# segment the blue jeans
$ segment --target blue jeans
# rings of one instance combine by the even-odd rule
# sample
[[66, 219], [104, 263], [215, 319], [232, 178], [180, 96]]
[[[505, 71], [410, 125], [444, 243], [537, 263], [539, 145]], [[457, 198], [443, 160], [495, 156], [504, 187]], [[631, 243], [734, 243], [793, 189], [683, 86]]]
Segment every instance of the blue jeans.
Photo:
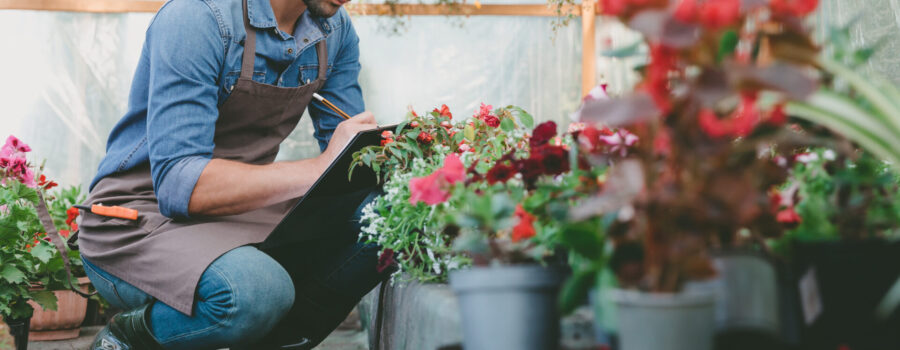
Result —
[[239, 247], [226, 253], [213, 262], [202, 275], [198, 286], [193, 315], [189, 317], [160, 302], [132, 285], [106, 272], [84, 259], [86, 273], [100, 294], [114, 306], [127, 310], [154, 301], [150, 313], [150, 328], [155, 338], [165, 349], [217, 349], [227, 347], [257, 349], [265, 348], [260, 343], [291, 344], [305, 337], [317, 344], [336, 328], [363, 296], [388, 276], [391, 271], [378, 273], [376, 269], [378, 246], [356, 243], [356, 233], [337, 239], [304, 243], [300, 246], [289, 246], [265, 252], [250, 246]]

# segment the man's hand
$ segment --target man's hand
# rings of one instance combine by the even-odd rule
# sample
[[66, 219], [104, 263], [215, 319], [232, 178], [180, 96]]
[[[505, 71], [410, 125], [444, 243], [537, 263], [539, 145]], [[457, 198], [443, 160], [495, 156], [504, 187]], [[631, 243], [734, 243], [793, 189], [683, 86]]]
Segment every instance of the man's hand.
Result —
[[373, 112], [366, 111], [340, 123], [338, 125], [332, 136], [326, 149], [321, 156], [323, 160], [330, 164], [359, 132], [375, 129], [377, 126]]

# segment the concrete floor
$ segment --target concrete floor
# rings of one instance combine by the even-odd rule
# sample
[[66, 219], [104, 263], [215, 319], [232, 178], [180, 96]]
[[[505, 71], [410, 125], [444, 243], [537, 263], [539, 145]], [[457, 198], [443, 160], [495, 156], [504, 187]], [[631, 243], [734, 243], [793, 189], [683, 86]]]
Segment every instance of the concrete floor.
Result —
[[[321, 350], [368, 350], [368, 339], [366, 333], [359, 324], [359, 319], [355, 311], [342, 326], [336, 330], [317, 347], [314, 349]], [[80, 334], [79, 338], [62, 341], [30, 342], [28, 348], [30, 350], [84, 350], [89, 349], [91, 342], [96, 334], [103, 326], [94, 326], [92, 327], [83, 327]], [[7, 328], [4, 323], [0, 322], [0, 350], [10, 350], [14, 349], [13, 339], [9, 336]]]

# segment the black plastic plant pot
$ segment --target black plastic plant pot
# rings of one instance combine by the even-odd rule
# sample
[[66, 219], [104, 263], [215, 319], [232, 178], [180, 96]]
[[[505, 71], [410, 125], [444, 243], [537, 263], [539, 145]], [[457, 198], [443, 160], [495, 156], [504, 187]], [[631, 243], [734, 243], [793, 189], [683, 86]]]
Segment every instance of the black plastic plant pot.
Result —
[[4, 319], [9, 327], [10, 335], [14, 337], [15, 349], [18, 350], [27, 350], [30, 324], [30, 317], [23, 319]]
[[797, 320], [802, 349], [836, 349], [844, 347], [855, 350], [900, 349], [900, 308], [894, 308], [884, 317], [876, 317], [876, 310], [889, 290], [900, 278], [900, 242], [891, 242], [883, 240], [866, 240], [862, 241], [795, 242], [791, 261], [792, 289], [796, 287], [794, 312]]

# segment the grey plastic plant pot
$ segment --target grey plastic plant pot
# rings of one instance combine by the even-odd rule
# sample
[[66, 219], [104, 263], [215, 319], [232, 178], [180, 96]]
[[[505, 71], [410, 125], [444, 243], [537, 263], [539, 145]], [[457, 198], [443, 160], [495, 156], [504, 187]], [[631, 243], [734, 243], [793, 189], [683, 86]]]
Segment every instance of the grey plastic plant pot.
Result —
[[458, 298], [462, 321], [464, 350], [544, 350], [557, 348], [559, 340], [559, 316], [557, 310], [557, 296], [562, 280], [561, 271], [537, 265], [523, 266], [477, 267], [451, 272], [449, 277], [451, 286]]
[[751, 330], [776, 335], [780, 333], [779, 318], [777, 280], [776, 272], [773, 265], [763, 257], [749, 253], [730, 253], [720, 254], [713, 258], [713, 264], [718, 273], [715, 278], [705, 281], [692, 281], [685, 283], [684, 292], [709, 292], [716, 295], [716, 328], [719, 332], [735, 330]]
[[712, 350], [715, 325], [715, 299], [712, 293], [699, 292], [667, 294], [663, 293], [650, 293], [622, 290], [613, 290], [610, 295], [616, 305], [618, 322], [619, 350]]

